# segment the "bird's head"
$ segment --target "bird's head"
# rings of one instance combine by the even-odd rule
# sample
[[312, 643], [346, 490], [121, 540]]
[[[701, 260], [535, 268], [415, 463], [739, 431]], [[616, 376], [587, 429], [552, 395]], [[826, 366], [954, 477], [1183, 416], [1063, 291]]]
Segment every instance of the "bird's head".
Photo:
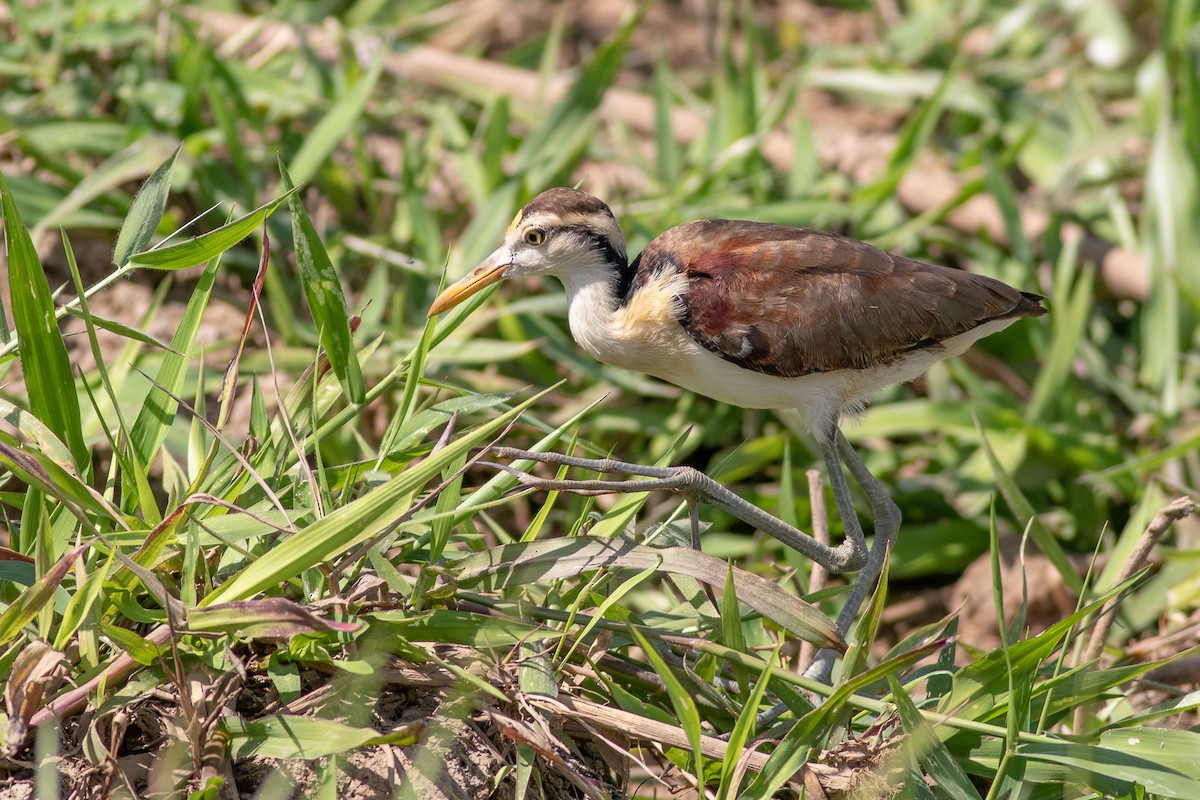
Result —
[[506, 278], [546, 274], [555, 275], [565, 282], [584, 274], [609, 272], [614, 278], [628, 265], [624, 238], [611, 210], [604, 202], [585, 192], [564, 188], [554, 188], [539, 194], [516, 215], [501, 246], [462, 279], [446, 288], [434, 302], [428, 313], [431, 317], [452, 308], [487, 286]]

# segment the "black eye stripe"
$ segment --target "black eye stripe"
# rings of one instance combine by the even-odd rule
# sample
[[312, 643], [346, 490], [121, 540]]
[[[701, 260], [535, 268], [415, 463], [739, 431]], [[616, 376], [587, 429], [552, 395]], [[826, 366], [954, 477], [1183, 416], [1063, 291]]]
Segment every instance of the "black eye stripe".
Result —
[[615, 267], [624, 268], [626, 264], [626, 258], [613, 244], [610, 238], [602, 232], [591, 229], [582, 229], [581, 233], [594, 249], [599, 250], [607, 263]]

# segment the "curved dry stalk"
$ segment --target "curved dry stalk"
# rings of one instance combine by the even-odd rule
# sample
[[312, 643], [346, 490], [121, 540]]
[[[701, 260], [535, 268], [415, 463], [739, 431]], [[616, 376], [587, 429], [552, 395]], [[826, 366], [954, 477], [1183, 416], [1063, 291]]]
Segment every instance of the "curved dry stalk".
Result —
[[[1141, 536], [1115, 580], [1114, 585], [1120, 584], [1144, 566], [1152, 550], [1176, 522], [1196, 512], [1200, 506], [1188, 497], [1180, 497], [1170, 503], [1158, 512]], [[1079, 663], [1086, 663], [1100, 657], [1115, 618], [1120, 598], [1114, 598], [1105, 605], [1098, 618], [1087, 646]]]

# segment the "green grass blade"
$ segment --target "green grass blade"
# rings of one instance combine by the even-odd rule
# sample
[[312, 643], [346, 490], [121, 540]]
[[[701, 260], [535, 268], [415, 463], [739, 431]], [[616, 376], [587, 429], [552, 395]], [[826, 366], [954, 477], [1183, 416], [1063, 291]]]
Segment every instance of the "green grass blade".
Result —
[[175, 270], [188, 268], [212, 260], [241, 241], [253, 231], [282, 204], [286, 202], [295, 189], [288, 192], [241, 217], [214, 230], [178, 244], [141, 252], [130, 256], [129, 263], [135, 266], [163, 270]]
[[40, 451], [15, 447], [0, 439], [0, 465], [30, 487], [35, 487], [58, 500], [67, 501], [72, 512], [85, 522], [87, 513], [102, 517], [114, 517], [112, 510], [105, 505], [105, 501], [93, 492], [87, 484], [82, 481], [73, 469], [62, 466]]
[[670, 89], [669, 67], [661, 57], [656, 63], [653, 88], [654, 92], [655, 126], [655, 149], [659, 171], [659, 179], [665, 187], [674, 187], [678, 182], [681, 170], [680, 147], [675, 138], [671, 114], [673, 107], [673, 99]]
[[[589, 638], [592, 631], [614, 606], [618, 605], [629, 593], [651, 577], [657, 570], [657, 565], [651, 565], [625, 580], [613, 590], [605, 593], [603, 599], [592, 611], [591, 617], [577, 635], [573, 637], [569, 650], [561, 656], [556, 653], [556, 659], [565, 663], [570, 660], [576, 649], [582, 644], [591, 640]], [[580, 593], [580, 601], [582, 602], [584, 593]], [[579, 610], [573, 608], [571, 613], [575, 613]]]
[[72, 214], [98, 198], [150, 173], [162, 162], [168, 149], [171, 145], [168, 140], [156, 137], [147, 137], [116, 154], [94, 169], [86, 173], [72, 191], [34, 226], [34, 237], [65, 222]]
[[55, 308], [49, 285], [36, 253], [32, 240], [22, 221], [5, 182], [0, 178], [9, 286], [15, 327], [18, 335], [18, 346], [31, 411], [64, 441], [70, 450], [76, 464], [84, 469], [90, 460], [83, 435], [80, 411], [74, 378], [64, 342], [56, 321]]
[[1060, 645], [1071, 629], [1109, 600], [1127, 590], [1136, 577], [1108, 590], [1088, 604], [1034, 637], [1010, 644], [1007, 654], [996, 648], [954, 674], [952, 690], [941, 698], [938, 709], [953, 714], [960, 719], [979, 719], [1006, 709], [1011, 675], [1014, 682], [1024, 681], [1031, 684], [1041, 666]]
[[[461, 502], [455, 518], [455, 525], [468, 519], [488, 504], [496, 500], [517, 484], [518, 478], [504, 471], [499, 471]], [[600, 399], [585, 406], [562, 424], [526, 449], [536, 453], [547, 451], [582, 420], [599, 404]], [[521, 470], [529, 469], [533, 463], [528, 461], [515, 461], [510, 464], [513, 468]], [[556, 384], [549, 391], [557, 390], [560, 386]]]
[[99, 316], [89, 311], [85, 311], [82, 306], [79, 308], [65, 307], [66, 314], [73, 317], [84, 320], [87, 324], [103, 329], [126, 339], [132, 340], [157, 349], [168, 350], [170, 345], [139, 329], [106, 317]]
[[699, 711], [692, 696], [679, 680], [653, 644], [633, 625], [629, 625], [627, 629], [643, 651], [654, 671], [662, 681], [672, 705], [679, 724], [686, 733], [694, 758], [693, 768], [698, 782], [703, 785], [704, 759], [701, 748], [701, 739], [702, 735]]
[[728, 749], [724, 760], [721, 765], [721, 775], [717, 795], [718, 800], [726, 800], [732, 797], [736, 798], [739, 787], [733, 783], [734, 774], [746, 743], [754, 732], [758, 710], [770, 680], [774, 666], [778, 661], [778, 647], [763, 672], [758, 676], [753, 688], [748, 694], [728, 741]]
[[292, 159], [289, 171], [298, 185], [307, 182], [315, 175], [317, 170], [343, 141], [361, 117], [383, 69], [385, 59], [381, 53], [371, 65], [367, 72], [348, 88], [314, 127]]
[[[724, 645], [739, 652], [748, 652], [740, 606], [738, 602], [732, 562], [727, 560], [725, 581], [720, 603], [721, 639]], [[749, 694], [749, 676], [745, 669], [735, 666], [734, 671], [735, 677], [743, 694]]]
[[517, 171], [526, 173], [525, 184], [533, 188], [541, 188], [576, 159], [586, 146], [588, 138], [596, 123], [596, 111], [619, 71], [637, 24], [648, 6], [643, 2], [625, 18], [615, 34], [597, 49], [565, 96], [552, 109], [541, 124], [522, 144], [517, 154]]
[[74, 562], [79, 557], [90, 547], [90, 543], [84, 543], [65, 554], [32, 586], [22, 592], [0, 615], [0, 645], [4, 645], [16, 637], [24, 626], [33, 620], [48, 603], [52, 603], [54, 594]]
[[869, 686], [901, 671], [930, 655], [942, 646], [943, 642], [933, 642], [895, 657], [840, 683], [824, 702], [795, 723], [773, 752], [767, 766], [741, 795], [742, 800], [765, 800], [776, 796], [776, 792], [802, 765], [815, 745], [821, 741], [835, 723], [852, 696]]
[[941, 788], [959, 800], [968, 800], [981, 797], [969, 778], [926, 720], [920, 714], [915, 704], [894, 675], [889, 675], [888, 679], [894, 701], [908, 739], [904, 746], [913, 749], [917, 757], [924, 766], [929, 776], [934, 779]]
[[[1094, 745], [1063, 742], [1059, 743], [1029, 743], [1020, 745], [1016, 751], [1021, 758], [1051, 763], [1140, 786], [1157, 796], [1193, 800], [1200, 785], [1200, 778], [1185, 775], [1161, 762], [1159, 754], [1148, 750], [1133, 752]], [[1192, 763], [1194, 772], [1195, 759], [1193, 754]]]
[[130, 432], [130, 442], [139, 464], [149, 466], [166, 437], [178, 405], [174, 397], [181, 393], [190, 358], [181, 354], [191, 351], [200, 322], [212, 292], [219, 265], [219, 259], [213, 259], [204, 270], [194, 290], [170, 344], [170, 350], [164, 353], [152, 386]]
[[380, 632], [396, 640], [406, 642], [436, 642], [440, 644], [454, 644], [495, 651], [507, 650], [525, 641], [547, 642], [562, 639], [566, 635], [543, 626], [505, 615], [494, 615], [442, 609], [415, 613], [410, 610], [382, 611], [369, 615], [373, 626], [378, 626]]
[[1200, 781], [1200, 760], [1197, 756], [1200, 752], [1200, 732], [1193, 730], [1178, 730], [1154, 727], [1140, 727], [1108, 731], [1100, 736], [1100, 745], [1117, 750], [1123, 750], [1131, 754], [1155, 761], [1186, 776], [1195, 781]]
[[331, 365], [350, 401], [360, 405], [365, 400], [365, 389], [358, 357], [354, 347], [347, 308], [339, 277], [317, 232], [297, 194], [281, 158], [278, 165], [287, 192], [297, 264], [308, 305]]
[[101, 595], [104, 583], [110, 574], [112, 565], [115, 560], [115, 550], [110, 553], [108, 558], [88, 575], [82, 586], [78, 586], [69, 601], [55, 632], [53, 648], [60, 651], [66, 650], [74, 634], [86, 620]]
[[384, 446], [381, 450], [381, 458], [391, 443], [393, 435], [398, 433], [402, 427], [411, 423], [426, 363], [432, 342], [435, 329], [435, 319], [426, 319], [422, 332], [408, 362], [408, 370], [405, 376], [405, 383], [399, 406], [384, 438]]
[[370, 493], [338, 509], [273, 548], [268, 558], [260, 558], [205, 598], [202, 605], [248, 598], [268, 587], [293, 579], [305, 570], [325, 562], [354, 544], [368, 538], [400, 517], [407, 509], [413, 494], [457, 459], [504, 428], [542, 395], [538, 395], [454, 441]]
[[1056, 287], [1055, 296], [1063, 298], [1066, 302], [1056, 306], [1050, 317], [1052, 326], [1051, 349], [1044, 358], [1025, 416], [1026, 421], [1032, 424], [1043, 420], [1051, 406], [1070, 396], [1065, 390], [1076, 366], [1079, 348], [1092, 313], [1094, 298], [1093, 288], [1095, 271], [1089, 269], [1077, 270], [1079, 247], [1078, 241], [1068, 240], [1061, 251], [1059, 268], [1056, 274], [1077, 276], [1067, 295], [1067, 286]]
[[1018, 520], [1028, 522], [1030, 535], [1034, 541], [1055, 567], [1068, 587], [1074, 592], [1081, 593], [1083, 589], [1083, 583], [1057, 540], [1038, 517], [1032, 505], [1000, 462], [992, 448], [980, 423], [976, 421], [979, 439], [990, 464], [1001, 493], [1013, 514]]
[[951, 88], [959, 78], [965, 61], [959, 58], [945, 68], [934, 92], [906, 121], [900, 131], [885, 173], [881, 178], [856, 192], [856, 198], [864, 207], [861, 218], [869, 221], [882, 203], [894, 195], [904, 175], [914, 163], [936, 128], [937, 123], [945, 109]]
[[316, 759], [374, 744], [393, 744], [401, 747], [414, 744], [420, 740], [424, 725], [419, 722], [401, 726], [382, 735], [369, 726], [359, 727], [317, 718], [277, 714], [252, 721], [237, 717], [228, 717], [223, 723], [224, 729], [229, 737], [232, 757], [240, 759], [255, 756], [267, 758]]
[[28, 411], [19, 407], [0, 397], [0, 418], [17, 430], [25, 440], [38, 451], [60, 465], [66, 466], [74, 463], [71, 452], [52, 430], [41, 420]]
[[1035, 263], [1034, 252], [1023, 227], [1020, 214], [1020, 202], [1017, 191], [1007, 170], [1007, 160], [999, 161], [991, 150], [985, 150], [983, 155], [985, 183], [991, 195], [995, 199], [1004, 223], [1014, 257], [1023, 264], [1031, 265]]
[[813, 606], [787, 593], [770, 581], [742, 569], [728, 567], [725, 561], [687, 547], [658, 548], [642, 545], [625, 538], [592, 535], [537, 541], [506, 545], [469, 556], [454, 564], [452, 571], [461, 586], [470, 586], [481, 581], [491, 589], [575, 576], [587, 570], [616, 567], [639, 570], [654, 568], [714, 585], [730, 570], [739, 600], [800, 638], [822, 646], [844, 651], [845, 644], [832, 621]]

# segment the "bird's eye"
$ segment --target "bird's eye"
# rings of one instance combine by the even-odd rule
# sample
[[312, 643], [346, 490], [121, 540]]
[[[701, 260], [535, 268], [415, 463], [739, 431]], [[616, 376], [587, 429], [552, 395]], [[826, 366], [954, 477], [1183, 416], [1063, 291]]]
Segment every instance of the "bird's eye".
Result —
[[524, 241], [529, 244], [535, 246], [540, 246], [546, 238], [543, 230], [536, 228], [531, 228], [524, 233]]

